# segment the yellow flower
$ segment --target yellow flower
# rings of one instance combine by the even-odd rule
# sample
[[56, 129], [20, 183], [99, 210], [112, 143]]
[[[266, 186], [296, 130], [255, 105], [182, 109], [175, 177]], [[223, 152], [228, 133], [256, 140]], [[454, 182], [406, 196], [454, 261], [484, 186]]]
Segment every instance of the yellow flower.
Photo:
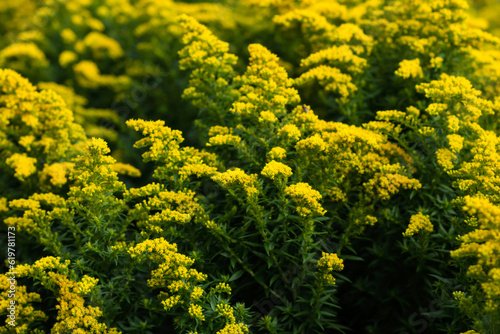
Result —
[[208, 137], [213, 137], [217, 135], [228, 135], [232, 134], [233, 129], [223, 126], [212, 126], [209, 130], [208, 135], [210, 136]]
[[269, 111], [263, 111], [260, 113], [259, 122], [264, 123], [274, 123], [278, 121], [278, 120], [274, 113], [273, 113]]
[[363, 73], [367, 66], [367, 60], [356, 55], [354, 53], [349, 45], [342, 45], [340, 46], [333, 46], [314, 53], [305, 59], [301, 60], [301, 66], [308, 67], [306, 66], [318, 65], [322, 63], [326, 63], [331, 66], [345, 68], [349, 72], [356, 74]]
[[220, 135], [220, 134], [210, 138], [207, 144], [207, 146], [226, 145], [237, 146], [241, 141], [241, 137], [234, 135]]
[[28, 177], [34, 174], [37, 170], [36, 165], [37, 159], [29, 157], [25, 154], [14, 153], [13, 155], [7, 158], [6, 162], [9, 166], [15, 170], [14, 176], [21, 181], [25, 181]]
[[231, 288], [227, 283], [219, 282], [213, 289], [212, 287], [211, 294], [212, 292], [217, 293], [224, 293], [231, 294]]
[[296, 79], [295, 81], [297, 85], [302, 85], [313, 80], [317, 80], [320, 85], [324, 86], [325, 91], [336, 92], [340, 97], [340, 102], [347, 102], [352, 94], [357, 91], [357, 86], [351, 81], [353, 80], [351, 76], [342, 72], [337, 68], [324, 65], [320, 65], [309, 70]]
[[77, 39], [77, 37], [75, 33], [70, 29], [67, 28], [60, 31], [60, 34], [63, 40], [66, 44], [73, 44]]
[[318, 272], [318, 277], [323, 283], [332, 285], [335, 284], [335, 279], [331, 272], [334, 271], [341, 271], [344, 267], [343, 260], [339, 258], [337, 254], [333, 253], [327, 253], [323, 252], [321, 257], [317, 264]]
[[453, 160], [456, 159], [456, 155], [451, 151], [447, 149], [438, 149], [436, 152], [437, 160], [438, 164], [446, 170], [450, 170], [453, 169], [454, 165]]
[[81, 281], [77, 283], [78, 287], [78, 291], [81, 296], [85, 295], [91, 292], [97, 284], [99, 280], [95, 278], [84, 275], [81, 280]]
[[73, 166], [73, 164], [68, 162], [64, 162], [62, 163], [54, 163], [50, 165], [46, 165], [40, 174], [40, 179], [41, 183], [45, 183], [48, 178], [51, 184], [57, 187], [61, 187], [67, 183], [67, 176], [69, 172]]
[[216, 307], [216, 312], [220, 315], [224, 317], [229, 324], [234, 324], [235, 322], [235, 318], [233, 312], [233, 308], [229, 305], [225, 303], [218, 303]]
[[435, 133], [433, 132], [435, 131], [434, 128], [426, 126], [423, 127], [418, 129], [418, 132], [424, 136], [430, 136]]
[[420, 60], [421, 59], [418, 58], [411, 60], [404, 60], [399, 63], [399, 67], [398, 70], [396, 70], [395, 74], [401, 77], [406, 79], [411, 78], [421, 78], [423, 77], [423, 73], [422, 69], [420, 65]]
[[100, 72], [97, 66], [93, 61], [83, 60], [73, 66], [73, 69], [75, 73], [76, 79], [81, 86], [88, 88], [96, 88], [99, 86]]
[[40, 50], [36, 44], [29, 42], [31, 43], [17, 43], [11, 44], [2, 50], [0, 52], [0, 66], [5, 66], [9, 64], [11, 68], [12, 67], [16, 70], [25, 71], [29, 69], [22, 65], [17, 65], [14, 63], [12, 63], [12, 59], [19, 59], [19, 58], [28, 60], [30, 62], [28, 64], [34, 67], [47, 67], [49, 63], [45, 55], [42, 50]]
[[25, 147], [28, 152], [31, 151], [31, 147], [33, 143], [36, 139], [36, 137], [32, 135], [26, 135], [28, 136], [24, 136], [20, 137], [19, 141], [19, 145]]
[[421, 213], [419, 213], [411, 216], [409, 225], [405, 232], [403, 232], [403, 236], [408, 237], [409, 237], [421, 231], [429, 232], [429, 233], [433, 231], [433, 226], [428, 215], [425, 215]]
[[199, 300], [202, 296], [204, 292], [204, 290], [202, 288], [198, 287], [194, 287], [193, 290], [190, 295], [190, 299], [191, 301], [195, 301]]
[[113, 170], [119, 174], [126, 175], [133, 177], [139, 177], [142, 175], [141, 174], [140, 170], [129, 164], [127, 164], [123, 163], [117, 162], [112, 165]]
[[198, 305], [194, 304], [190, 304], [188, 311], [191, 317], [192, 317], [200, 321], [204, 321], [205, 319], [205, 317], [202, 312], [202, 307]]
[[70, 65], [74, 63], [78, 60], [78, 55], [73, 52], [68, 50], [64, 50], [59, 56], [59, 65], [60, 63], [61, 67], [66, 68]]
[[223, 187], [228, 188], [238, 186], [242, 186], [245, 188], [254, 186], [257, 179], [257, 175], [255, 174], [248, 175], [242, 170], [238, 168], [234, 168], [236, 169], [225, 171], [227, 172], [217, 174], [211, 178], [223, 186]]
[[293, 124], [287, 124], [278, 130], [277, 135], [289, 141], [293, 142], [298, 141], [301, 135], [301, 133], [299, 129]]
[[229, 323], [231, 324], [226, 324], [224, 328], [216, 333], [217, 334], [245, 334], [249, 332], [248, 328], [246, 325], [242, 324], [233, 324]]
[[301, 216], [305, 217], [313, 215], [323, 215], [326, 211], [321, 206], [318, 201], [322, 198], [319, 192], [313, 189], [309, 184], [301, 182], [287, 187], [285, 190], [287, 194], [291, 197], [297, 206], [297, 210]]
[[115, 40], [99, 32], [91, 31], [83, 40], [83, 44], [85, 49], [89, 49], [95, 59], [102, 59], [107, 58], [116, 59], [121, 57], [125, 54], [119, 43]]
[[282, 178], [286, 179], [292, 175], [292, 171], [291, 168], [286, 165], [279, 162], [275, 162], [274, 160], [266, 164], [261, 173], [263, 175], [272, 179], [273, 180], [276, 178]]
[[376, 114], [376, 119], [378, 120], [389, 121], [393, 121], [400, 122], [404, 121], [406, 117], [406, 113], [396, 110], [387, 110], [383, 111], [378, 111]]
[[8, 211], [8, 202], [7, 198], [3, 197], [0, 197], [0, 212], [4, 212]]
[[183, 304], [183, 302], [180, 295], [174, 295], [176, 296], [172, 296], [162, 301], [161, 303], [166, 311], [169, 311], [174, 307], [178, 305]]
[[464, 137], [461, 136], [457, 134], [452, 134], [447, 136], [448, 142], [450, 149], [453, 153], [458, 153], [462, 150], [464, 141]]
[[457, 132], [460, 128], [459, 124], [460, 122], [459, 118], [453, 115], [447, 118], [447, 126], [449, 131], [452, 132]]
[[327, 150], [327, 145], [324, 140], [323, 140], [319, 134], [315, 134], [315, 135], [299, 141], [295, 146], [296, 150], [303, 153], [318, 154], [323, 151]]
[[441, 67], [443, 63], [443, 58], [441, 57], [435, 57], [431, 59], [430, 63], [431, 67], [436, 68], [441, 68]]
[[268, 158], [271, 160], [281, 160], [285, 158], [286, 156], [286, 151], [284, 148], [280, 147], [273, 147], [268, 153]]

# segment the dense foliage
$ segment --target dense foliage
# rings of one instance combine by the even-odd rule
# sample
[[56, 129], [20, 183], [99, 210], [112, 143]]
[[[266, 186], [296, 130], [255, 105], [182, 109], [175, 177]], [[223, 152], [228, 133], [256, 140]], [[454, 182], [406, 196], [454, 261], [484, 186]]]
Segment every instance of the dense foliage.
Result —
[[258, 333], [500, 333], [500, 36], [498, 23], [499, 1], [433, 0], [223, 0], [215, 2], [156, 0], [17, 0], [0, 2], [0, 215], [3, 233], [0, 243], [7, 256], [0, 280], [0, 314], [6, 319], [0, 333], [206, 333], [229, 334]]

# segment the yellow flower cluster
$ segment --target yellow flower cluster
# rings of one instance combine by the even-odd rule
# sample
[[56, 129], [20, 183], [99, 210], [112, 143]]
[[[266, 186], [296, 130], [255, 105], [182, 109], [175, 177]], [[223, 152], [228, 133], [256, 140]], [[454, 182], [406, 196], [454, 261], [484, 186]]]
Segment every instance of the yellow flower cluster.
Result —
[[279, 120], [278, 119], [275, 114], [269, 111], [262, 111], [261, 113], [260, 111], [259, 122], [264, 123], [268, 122], [269, 123], [275, 123]]
[[343, 73], [337, 68], [324, 65], [320, 65], [309, 70], [296, 79], [295, 83], [298, 85], [302, 85], [313, 80], [317, 80], [321, 86], [324, 86], [325, 91], [337, 93], [341, 102], [347, 102], [349, 97], [355, 92], [357, 91], [357, 87], [352, 81], [352, 77]]
[[195, 193], [189, 190], [184, 192], [165, 191], [163, 187], [153, 183], [141, 188], [133, 189], [128, 190], [124, 195], [127, 200], [146, 196], [148, 198], [137, 204], [129, 211], [129, 218], [137, 220], [137, 226], [146, 231], [161, 235], [166, 230], [172, 227], [172, 223], [183, 224], [190, 222], [203, 223], [207, 219], [203, 208], [195, 197]]
[[356, 56], [349, 45], [342, 45], [340, 46], [334, 46], [317, 52], [302, 60], [301, 61], [301, 66], [306, 67], [323, 63], [333, 66], [343, 68], [348, 72], [355, 74], [359, 74], [363, 73], [367, 66], [367, 60], [358, 56]]
[[500, 207], [492, 203], [487, 199], [481, 196], [470, 196], [466, 195], [464, 199], [463, 211], [476, 218], [479, 224], [479, 228], [460, 237], [462, 244], [460, 248], [451, 252], [452, 257], [458, 258], [469, 257], [477, 258], [477, 265], [469, 267], [468, 275], [480, 282], [481, 287], [484, 294], [485, 304], [481, 306], [487, 314], [491, 312], [495, 313], [499, 306], [497, 301], [500, 297], [500, 285], [499, 281], [500, 275], [500, 256], [498, 252], [500, 245], [500, 240], [498, 230], [500, 223]]
[[[51, 220], [60, 218], [66, 215], [63, 209], [66, 203], [63, 198], [50, 193], [44, 194], [34, 194], [26, 199], [11, 200], [8, 205], [11, 209], [24, 211], [23, 217], [7, 217], [4, 221], [7, 226], [15, 226], [16, 231], [21, 231], [31, 236], [40, 242], [40, 244], [44, 245], [55, 254], [60, 255], [62, 244], [57, 240], [57, 236], [51, 231]], [[53, 212], [42, 209], [42, 206], [50, 206], [55, 208]], [[62, 210], [59, 217], [57, 210]]]
[[332, 271], [341, 271], [344, 267], [343, 260], [339, 258], [337, 254], [333, 253], [327, 253], [323, 252], [321, 257], [318, 261], [317, 265], [318, 271], [318, 276], [319, 280], [325, 284], [329, 284], [331, 285], [335, 284], [335, 279], [332, 274]]
[[95, 278], [84, 275], [81, 280], [81, 281], [77, 283], [78, 287], [78, 293], [83, 296], [89, 293], [94, 289], [97, 284], [99, 280]]
[[286, 179], [290, 177], [293, 173], [292, 174], [292, 169], [286, 165], [282, 163], [272, 160], [272, 161], [266, 164], [261, 173], [263, 175], [273, 180], [278, 179]]
[[411, 216], [409, 225], [405, 232], [403, 232], [403, 236], [408, 237], [412, 236], [420, 231], [429, 232], [429, 233], [433, 231], [433, 226], [428, 215], [425, 215], [421, 213], [416, 214]]
[[209, 138], [207, 145], [208, 146], [224, 145], [237, 146], [241, 141], [241, 137], [234, 135], [223, 135], [219, 134], [217, 135]]
[[191, 304], [188, 309], [190, 316], [200, 321], [204, 321], [205, 319], [205, 317], [202, 312], [202, 307], [198, 305], [194, 304]]
[[137, 148], [141, 148], [146, 146], [150, 146], [150, 150], [143, 154], [144, 161], [161, 161], [169, 150], [174, 152], [179, 150], [179, 145], [183, 140], [181, 132], [177, 130], [173, 130], [165, 126], [165, 121], [157, 121], [131, 120], [127, 121], [127, 125], [136, 131], [140, 131], [145, 138], [138, 140], [134, 146]]
[[274, 147], [269, 151], [268, 156], [268, 158], [271, 160], [281, 160], [285, 158], [286, 156], [286, 151], [284, 148], [280, 147]]
[[[168, 287], [175, 281], [189, 281], [190, 285], [183, 285], [183, 290], [191, 289], [191, 285], [203, 281], [206, 279], [206, 275], [203, 274], [194, 269], [187, 269], [195, 262], [192, 259], [177, 252], [177, 245], [168, 243], [164, 238], [155, 238], [146, 240], [130, 248], [128, 252], [133, 259], [137, 258], [139, 262], [148, 259], [154, 262], [159, 263], [159, 267], [151, 273], [152, 277], [148, 281], [149, 287], [157, 288]], [[174, 284], [171, 289], [178, 292], [178, 289]]]
[[79, 145], [86, 140], [83, 130], [79, 125], [75, 124], [72, 112], [66, 106], [64, 102], [58, 95], [51, 91], [38, 91], [28, 81], [12, 70], [0, 69], [0, 104], [2, 111], [0, 118], [0, 150], [6, 158], [4, 164], [10, 168], [3, 170], [9, 175], [13, 175], [22, 182], [37, 172], [41, 172], [40, 183], [44, 183], [47, 174], [52, 174], [50, 182], [54, 179], [53, 184], [61, 185], [65, 178], [57, 171], [61, 165], [68, 167], [72, 158], [80, 152]]
[[211, 293], [224, 293], [231, 294], [231, 288], [227, 283], [219, 282], [213, 289], [212, 287]]
[[[166, 311], [179, 307], [184, 308], [189, 316], [201, 322], [207, 321], [208, 314], [205, 313], [204, 306], [207, 302], [206, 298], [212, 297], [217, 294], [224, 293], [230, 293], [231, 289], [226, 283], [220, 283], [213, 287], [208, 295], [203, 293], [204, 291], [198, 284], [206, 280], [207, 275], [201, 273], [194, 269], [190, 268], [193, 264], [194, 260], [177, 252], [177, 245], [168, 242], [162, 238], [155, 239], [148, 239], [129, 248], [128, 251], [131, 257], [139, 262], [152, 262], [158, 264], [158, 268], [151, 272], [151, 279], [148, 280], [148, 285], [154, 289], [167, 289], [171, 293], [160, 292], [161, 303]], [[224, 318], [225, 328], [231, 328], [230, 325], [235, 325], [236, 319], [233, 314], [234, 310], [230, 305], [224, 302], [219, 302], [216, 307], [216, 313]], [[239, 324], [242, 331], [246, 326]], [[220, 300], [219, 296], [215, 297]]]
[[30, 73], [34, 67], [43, 69], [48, 67], [49, 63], [43, 51], [34, 43], [28, 42], [30, 43], [15, 43], [8, 46], [0, 51], [0, 67], [8, 67], [13, 69], [22, 73]]
[[76, 94], [73, 88], [52, 82], [41, 82], [37, 84], [39, 89], [48, 90], [53, 90], [63, 98], [67, 106], [73, 110], [75, 122], [83, 126], [88, 137], [100, 137], [107, 140], [108, 142], [115, 143], [119, 136], [117, 131], [111, 129], [104, 124], [101, 124], [103, 120], [109, 121], [112, 124], [118, 126], [122, 125], [121, 120], [116, 111], [105, 109], [87, 108], [86, 106], [89, 102], [86, 98], [80, 95]]
[[453, 169], [454, 165], [453, 161], [457, 158], [455, 154], [451, 151], [448, 149], [440, 149], [436, 151], [437, 161], [440, 166], [445, 170], [449, 170]]
[[239, 323], [241, 324], [228, 324], [221, 330], [216, 333], [217, 334], [245, 334], [249, 332], [247, 325], [243, 324]]
[[25, 154], [14, 153], [5, 161], [10, 167], [14, 169], [15, 173], [14, 176], [21, 181], [25, 180], [37, 171], [36, 162], [37, 162], [36, 158], [29, 157]]
[[0, 197], [0, 212], [5, 212], [9, 210], [8, 207], [8, 203], [7, 205], [8, 201], [7, 198], [3, 197]]
[[462, 150], [464, 142], [464, 137], [461, 136], [457, 134], [451, 134], [447, 136], [449, 146], [451, 151], [456, 154], [460, 152]]
[[79, 53], [85, 53], [88, 49], [92, 54], [93, 59], [101, 59], [110, 58], [115, 60], [123, 56], [124, 52], [119, 43], [115, 40], [97, 31], [93, 31], [87, 34], [83, 40], [76, 43], [75, 46], [75, 50]]
[[54, 163], [48, 166], [45, 166], [43, 170], [40, 173], [40, 180], [42, 184], [50, 184], [57, 187], [60, 187], [66, 184], [68, 180], [67, 175], [68, 177], [69, 171], [73, 168], [73, 164], [69, 162], [63, 162], [61, 163]]
[[[441, 114], [443, 113], [447, 116], [455, 116], [459, 118], [461, 126], [468, 127], [473, 126], [478, 123], [479, 118], [482, 116], [493, 114], [493, 103], [480, 97], [481, 91], [474, 89], [470, 81], [462, 77], [458, 77], [442, 74], [439, 80], [435, 80], [429, 83], [425, 83], [421, 84], [416, 87], [417, 91], [421, 93], [425, 93], [426, 97], [431, 98], [434, 103], [430, 105], [426, 111], [431, 115]], [[462, 102], [462, 106], [458, 107], [454, 107], [457, 100]]]
[[[181, 69], [197, 69], [191, 76], [190, 85], [192, 87], [186, 89], [183, 96], [192, 100], [194, 105], [201, 108], [207, 108], [208, 112], [216, 119], [222, 119], [224, 114], [231, 103], [239, 94], [236, 89], [226, 87], [229, 83], [235, 75], [232, 67], [237, 61], [237, 57], [232, 54], [228, 53], [229, 47], [228, 43], [222, 42], [217, 38], [204, 26], [199, 23], [193, 18], [182, 14], [179, 18], [179, 22], [185, 32], [182, 37], [182, 41], [186, 45], [179, 53], [181, 59], [179, 63]], [[210, 98], [209, 96], [213, 90], [210, 84], [207, 84], [207, 78], [213, 78], [219, 88], [225, 87], [227, 89], [214, 99]], [[217, 68], [218, 75], [216, 81], [213, 72], [213, 68]]]
[[255, 174], [247, 175], [242, 169], [237, 168], [221, 173], [219, 173], [211, 177], [213, 180], [218, 183], [222, 186], [227, 189], [236, 188], [240, 188], [245, 191], [246, 195], [250, 198], [257, 196], [259, 192], [258, 188], [257, 179], [257, 175]]
[[287, 141], [295, 142], [299, 140], [301, 133], [297, 126], [293, 124], [286, 124], [278, 130], [277, 135]]
[[96, 63], [92, 61], [87, 60], [83, 60], [73, 65], [73, 69], [77, 83], [81, 86], [85, 88], [95, 89], [102, 86], [111, 88], [116, 91], [119, 91], [130, 88], [131, 84], [131, 81], [130, 77], [124, 75], [120, 76], [116, 76], [107, 74], [102, 74]]
[[319, 134], [314, 134], [313, 136], [300, 140], [295, 146], [296, 150], [301, 153], [304, 154], [317, 154], [327, 149], [327, 145], [324, 140], [323, 140]]
[[323, 209], [318, 201], [322, 198], [321, 194], [316, 190], [315, 190], [307, 183], [301, 182], [296, 184], [288, 186], [285, 190], [287, 195], [290, 196], [297, 206], [297, 211], [301, 216], [305, 217], [314, 216], [318, 216], [323, 215], [326, 211]]
[[[56, 295], [59, 303], [56, 307], [58, 311], [57, 323], [51, 329], [52, 333], [65, 333], [69, 331], [73, 333], [86, 333], [90, 330], [92, 333], [113, 334], [119, 334], [120, 332], [113, 328], [109, 329], [104, 323], [100, 323], [98, 320], [102, 315], [102, 311], [97, 307], [89, 306], [85, 306], [85, 301], [82, 296], [88, 293], [97, 284], [97, 280], [88, 276], [84, 276], [81, 281], [75, 281], [68, 277], [70, 273], [68, 269], [69, 264], [69, 260], [62, 263], [59, 258], [51, 257], [45, 257], [30, 265], [18, 265], [17, 270], [19, 277], [30, 277], [40, 282], [46, 288], [53, 291]], [[42, 314], [38, 313], [39, 318]]]
[[[32, 304], [42, 302], [41, 296], [37, 293], [27, 291], [27, 287], [15, 283], [15, 329], [19, 332], [23, 332], [28, 333], [28, 330], [34, 323], [46, 321], [48, 317], [43, 311], [35, 309]], [[0, 274], [0, 309], [4, 312], [8, 314], [5, 319], [6, 327], [0, 328], [0, 332], [7, 333], [9, 327], [12, 328], [11, 318], [8, 316], [11, 312], [7, 309], [11, 306], [10, 302], [12, 298], [8, 296], [11, 295], [11, 284], [13, 283], [11, 275]], [[38, 334], [42, 334], [43, 332], [36, 330], [32, 333]]]
[[233, 308], [229, 305], [225, 303], [218, 303], [216, 307], [216, 312], [221, 316], [225, 318], [227, 323], [230, 324], [234, 324], [236, 320], [233, 314]]
[[421, 59], [418, 58], [411, 60], [404, 60], [399, 63], [399, 67], [398, 70], [396, 70], [395, 74], [405, 79], [412, 78], [421, 78], [423, 77], [423, 73], [422, 69], [420, 65], [420, 60]]
[[119, 174], [123, 175], [127, 175], [133, 177], [139, 177], [142, 175], [141, 174], [140, 170], [128, 164], [123, 163], [119, 162], [115, 162], [112, 166], [113, 170]]
[[154, 175], [157, 179], [166, 181], [182, 183], [188, 181], [191, 175], [202, 176], [211, 176], [216, 172], [217, 160], [216, 155], [206, 152], [200, 152], [199, 150], [189, 147], [181, 148], [179, 144], [183, 141], [182, 135], [180, 131], [166, 127], [164, 121], [128, 120], [127, 125], [136, 131], [140, 131], [145, 137], [136, 142], [133, 146], [138, 148], [149, 147], [149, 150], [143, 154], [144, 161], [155, 161], [162, 165], [155, 170]]
[[392, 173], [388, 172], [389, 173], [379, 173], [375, 174], [374, 178], [367, 182], [365, 186], [369, 193], [374, 197], [383, 200], [389, 199], [391, 195], [395, 194], [401, 189], [420, 189], [422, 185], [418, 180], [410, 178], [404, 175]]
[[193, 290], [190, 295], [190, 299], [193, 301], [196, 301], [200, 299], [204, 293], [204, 290], [200, 287], [197, 286], [193, 288]]
[[[249, 65], [244, 75], [236, 81], [241, 85], [240, 92], [241, 95], [238, 101], [234, 103], [230, 111], [243, 117], [267, 118], [268, 122], [274, 123], [276, 117], [286, 114], [286, 105], [293, 105], [299, 102], [300, 98], [296, 89], [292, 88], [293, 80], [289, 78], [287, 72], [278, 64], [279, 58], [260, 44], [252, 44], [247, 48], [250, 54]], [[273, 113], [275, 117], [271, 117]]]
[[117, 173], [112, 169], [116, 161], [112, 157], [107, 155], [110, 151], [105, 140], [98, 138], [92, 138], [84, 149], [84, 154], [78, 157], [75, 161], [75, 166], [71, 176], [76, 182], [75, 186], [71, 187], [69, 194], [72, 198], [72, 201], [76, 201], [82, 203], [100, 203], [101, 205], [105, 202], [114, 200], [107, 195], [108, 191], [114, 192], [119, 191], [123, 191], [125, 188], [124, 184], [118, 180]]

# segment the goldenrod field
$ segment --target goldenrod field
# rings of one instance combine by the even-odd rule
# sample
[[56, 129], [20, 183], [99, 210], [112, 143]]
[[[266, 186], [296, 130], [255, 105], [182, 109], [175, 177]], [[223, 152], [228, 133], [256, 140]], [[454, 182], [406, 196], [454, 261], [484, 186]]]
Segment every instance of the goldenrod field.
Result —
[[0, 333], [220, 334], [409, 333], [500, 334], [500, 1], [432, 0], [185, 0], [0, 0], [0, 248], [5, 255], [0, 280]]

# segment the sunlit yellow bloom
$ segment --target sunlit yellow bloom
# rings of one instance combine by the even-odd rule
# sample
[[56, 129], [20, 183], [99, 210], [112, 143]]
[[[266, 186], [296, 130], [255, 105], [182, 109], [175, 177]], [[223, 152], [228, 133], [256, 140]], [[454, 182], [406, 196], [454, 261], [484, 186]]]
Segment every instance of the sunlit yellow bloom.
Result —
[[300, 130], [294, 125], [292, 124], [288, 124], [279, 129], [277, 135], [293, 142], [297, 141], [300, 138], [301, 134]]
[[323, 209], [318, 201], [322, 198], [320, 193], [312, 188], [309, 184], [302, 182], [289, 186], [285, 189], [286, 193], [291, 197], [297, 206], [297, 210], [301, 216], [306, 217], [312, 215], [323, 215], [326, 211]]
[[447, 149], [440, 149], [436, 151], [437, 160], [438, 164], [446, 170], [450, 170], [454, 167], [454, 163], [452, 162], [456, 159], [456, 155], [451, 151]]
[[395, 74], [401, 77], [406, 79], [411, 78], [421, 78], [423, 77], [423, 73], [422, 69], [420, 65], [420, 60], [421, 59], [418, 58], [411, 60], [404, 60], [399, 63], [399, 67]]
[[271, 149], [268, 154], [268, 158], [271, 160], [281, 160], [285, 158], [286, 156], [286, 150], [281, 147], [275, 147]]
[[15, 177], [22, 181], [29, 177], [37, 171], [36, 165], [37, 161], [35, 158], [29, 157], [25, 154], [20, 154], [16, 153], [6, 159], [6, 163], [15, 170]]
[[266, 164], [261, 173], [263, 175], [272, 179], [273, 180], [276, 178], [285, 178], [285, 179], [291, 176], [292, 174], [292, 169], [286, 165], [279, 162], [275, 162], [274, 160]]
[[410, 222], [406, 231], [402, 234], [406, 237], [412, 236], [420, 231], [431, 232], [433, 231], [433, 227], [432, 223], [431, 223], [428, 215], [425, 215], [421, 213], [419, 213], [414, 215], [410, 218]]
[[453, 153], [459, 153], [460, 151], [463, 147], [464, 141], [464, 137], [461, 136], [457, 134], [452, 134], [447, 136], [448, 142], [450, 149]]
[[205, 319], [205, 317], [202, 312], [202, 307], [198, 305], [194, 304], [191, 304], [188, 309], [190, 316], [200, 321], [204, 321]]
[[66, 50], [59, 55], [59, 65], [60, 63], [61, 67], [66, 68], [70, 65], [74, 63], [78, 60], [78, 56], [74, 52]]
[[339, 258], [337, 254], [333, 253], [327, 253], [323, 252], [321, 257], [318, 261], [317, 265], [318, 271], [318, 277], [323, 283], [332, 285], [335, 284], [335, 279], [332, 274], [332, 271], [341, 271], [344, 267], [343, 260]]

